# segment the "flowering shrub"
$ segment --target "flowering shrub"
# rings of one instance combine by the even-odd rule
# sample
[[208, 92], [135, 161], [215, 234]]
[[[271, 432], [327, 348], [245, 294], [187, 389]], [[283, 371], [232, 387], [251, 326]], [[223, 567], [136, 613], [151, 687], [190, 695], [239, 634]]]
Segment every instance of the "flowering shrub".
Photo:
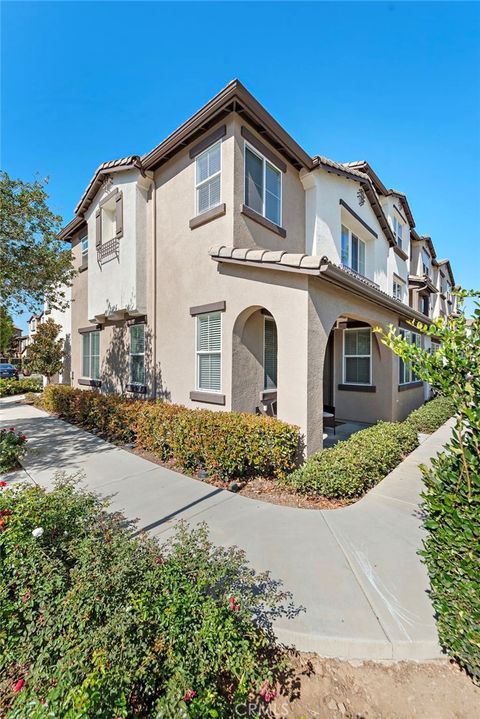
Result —
[[0, 472], [6, 472], [14, 468], [18, 465], [19, 458], [25, 453], [26, 449], [25, 445], [27, 440], [26, 436], [20, 431], [15, 431], [14, 427], [0, 430]]
[[209, 475], [226, 480], [235, 477], [246, 478], [253, 475], [282, 477], [295, 467], [299, 442], [299, 429], [273, 418], [261, 417], [250, 414], [187, 409], [183, 406], [156, 401], [132, 400], [117, 395], [106, 395], [59, 385], [50, 385], [45, 388], [42, 398], [42, 405], [44, 409], [89, 429], [95, 429], [111, 440], [121, 442], [134, 442], [140, 447], [154, 453], [163, 460], [172, 459], [187, 471], [195, 471], [199, 468], [205, 468]]
[[42, 392], [42, 385], [40, 381], [35, 379], [21, 379], [17, 380], [13, 379], [0, 379], [0, 398], [3, 397], [21, 394], [28, 392]]
[[0, 555], [2, 566], [0, 596], [0, 715], [10, 719], [93, 718], [222, 717], [247, 716], [238, 707], [252, 701], [262, 706], [274, 699], [277, 674], [283, 660], [277, 652], [269, 621], [269, 611], [280, 611], [278, 589], [267, 576], [254, 574], [238, 550], [212, 547], [204, 527], [189, 533], [184, 527], [164, 546], [140, 533], [132, 540], [132, 528], [121, 516], [108, 514], [104, 503], [92, 494], [78, 491], [72, 481], [61, 481], [51, 493], [32, 485], [0, 490], [0, 513], [4, 522], [0, 532]]

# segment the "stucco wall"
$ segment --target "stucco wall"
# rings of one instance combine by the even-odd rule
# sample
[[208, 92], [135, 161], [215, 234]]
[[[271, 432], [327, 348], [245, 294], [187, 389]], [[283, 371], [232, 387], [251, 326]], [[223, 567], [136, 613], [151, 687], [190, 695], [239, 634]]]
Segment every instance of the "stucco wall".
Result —
[[[71, 334], [72, 356], [71, 366], [72, 378], [72, 386], [78, 386], [78, 379], [82, 377], [82, 343], [81, 336], [78, 331], [80, 327], [84, 327], [89, 325], [88, 318], [88, 275], [90, 268], [74, 276], [72, 287], [71, 324]], [[74, 266], [77, 270], [82, 263], [80, 238], [85, 232], [81, 232], [75, 236], [72, 242], [72, 251], [74, 258]]]

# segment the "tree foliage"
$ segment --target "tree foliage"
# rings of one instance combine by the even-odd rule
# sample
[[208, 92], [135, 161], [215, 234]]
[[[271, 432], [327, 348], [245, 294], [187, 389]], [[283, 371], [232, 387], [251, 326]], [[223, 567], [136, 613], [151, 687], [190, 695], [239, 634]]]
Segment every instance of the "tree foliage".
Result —
[[451, 440], [437, 457], [433, 459], [431, 468], [422, 467], [426, 489], [423, 495], [427, 534], [422, 554], [429, 572], [432, 590], [431, 596], [438, 618], [438, 628], [441, 643], [471, 674], [480, 680], [480, 395], [480, 303], [476, 300], [473, 320], [469, 323], [462, 311], [464, 299], [469, 296], [480, 298], [480, 292], [458, 292], [460, 302], [459, 315], [438, 319], [427, 325], [417, 322], [412, 324], [423, 334], [440, 339], [438, 351], [431, 352], [406, 342], [391, 325], [381, 340], [405, 361], [411, 363], [415, 373], [443, 395], [451, 399], [455, 407], [456, 417]]
[[46, 376], [48, 383], [52, 376], [62, 371], [63, 366], [64, 348], [64, 340], [58, 337], [61, 327], [59, 324], [55, 323], [53, 319], [49, 318], [38, 325], [36, 334], [32, 343], [27, 350], [27, 358], [26, 365], [29, 370]]
[[12, 342], [15, 332], [14, 324], [10, 315], [4, 307], [0, 307], [0, 355], [4, 356], [8, 356], [10, 349], [11, 351]]
[[30, 182], [10, 178], [3, 170], [0, 174], [0, 244], [1, 250], [0, 277], [0, 295], [5, 306], [10, 309], [27, 309], [35, 310], [46, 301], [53, 307], [62, 309], [65, 305], [65, 286], [70, 284], [73, 276], [72, 255], [65, 243], [58, 238], [62, 218], [53, 213], [48, 206], [48, 195], [45, 189], [47, 179]]

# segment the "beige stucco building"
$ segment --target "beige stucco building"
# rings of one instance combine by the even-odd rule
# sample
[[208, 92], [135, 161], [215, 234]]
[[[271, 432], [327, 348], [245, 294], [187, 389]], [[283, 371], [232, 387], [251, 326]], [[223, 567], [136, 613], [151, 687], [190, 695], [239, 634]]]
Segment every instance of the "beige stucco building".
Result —
[[405, 194], [387, 189], [366, 162], [340, 164], [320, 156], [310, 157], [238, 81], [232, 82], [164, 141], [143, 157], [133, 156], [101, 164], [77, 205], [74, 218], [60, 235], [71, 242], [78, 273], [72, 287], [71, 325], [72, 385], [164, 399], [193, 407], [271, 413], [302, 428], [308, 452], [321, 449], [325, 409], [340, 419], [368, 422], [401, 419], [424, 400], [426, 389], [379, 341], [372, 328], [391, 324], [404, 328], [413, 342], [423, 340], [407, 323], [455, 310], [451, 293], [454, 280], [448, 261], [437, 261], [431, 238], [419, 235]]

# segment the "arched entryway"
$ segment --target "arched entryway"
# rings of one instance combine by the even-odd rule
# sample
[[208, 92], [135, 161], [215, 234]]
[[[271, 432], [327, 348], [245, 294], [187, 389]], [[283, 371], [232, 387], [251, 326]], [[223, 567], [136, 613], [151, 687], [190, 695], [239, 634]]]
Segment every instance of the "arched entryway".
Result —
[[242, 311], [234, 323], [232, 342], [232, 411], [259, 413], [275, 416], [277, 412], [278, 366], [278, 343], [277, 324], [272, 314], [267, 308], [260, 306], [251, 306]]

